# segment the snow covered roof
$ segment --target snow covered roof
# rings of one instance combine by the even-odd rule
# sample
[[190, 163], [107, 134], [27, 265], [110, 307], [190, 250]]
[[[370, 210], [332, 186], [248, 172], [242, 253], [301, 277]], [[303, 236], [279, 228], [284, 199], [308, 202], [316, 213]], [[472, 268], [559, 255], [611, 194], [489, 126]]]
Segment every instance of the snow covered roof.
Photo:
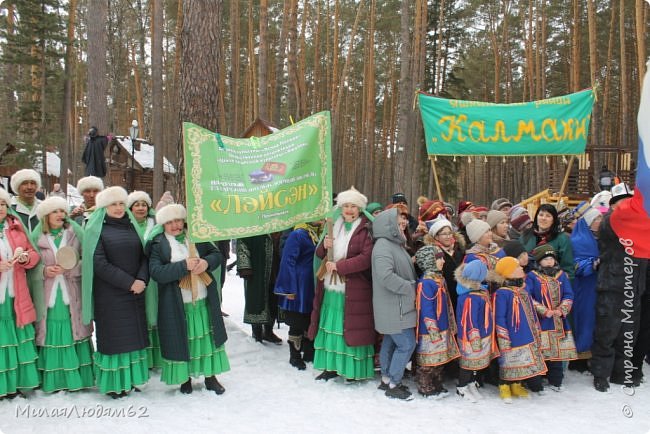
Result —
[[[142, 168], [153, 169], [154, 165], [154, 147], [145, 141], [141, 140], [137, 140], [140, 150], [135, 149], [133, 157]], [[131, 154], [132, 146], [131, 138], [127, 136], [116, 136], [115, 139], [128, 154]], [[163, 169], [165, 173], [175, 174], [177, 169], [163, 156]]]
[[[56, 177], [60, 177], [60, 170], [61, 162], [59, 156], [55, 153], [51, 152], [47, 152], [47, 175]], [[42, 152], [38, 151], [37, 152], [39, 155], [34, 164], [34, 168], [37, 172], [42, 173], [42, 160], [40, 156]], [[72, 174], [72, 173], [69, 169], [67, 173]]]

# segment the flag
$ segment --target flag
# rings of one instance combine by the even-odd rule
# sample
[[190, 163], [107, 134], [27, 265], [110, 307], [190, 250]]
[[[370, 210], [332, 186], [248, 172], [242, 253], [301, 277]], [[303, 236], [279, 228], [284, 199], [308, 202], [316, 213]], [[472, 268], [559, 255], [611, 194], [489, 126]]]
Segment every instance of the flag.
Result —
[[[629, 255], [639, 258], [650, 258], [650, 217], [650, 74], [646, 72], [644, 79], [638, 115], [639, 146], [636, 179], [636, 184], [633, 197], [622, 201], [612, 213], [610, 220], [613, 230], [620, 239], [622, 244], [627, 246]], [[650, 69], [650, 61], [645, 67]]]

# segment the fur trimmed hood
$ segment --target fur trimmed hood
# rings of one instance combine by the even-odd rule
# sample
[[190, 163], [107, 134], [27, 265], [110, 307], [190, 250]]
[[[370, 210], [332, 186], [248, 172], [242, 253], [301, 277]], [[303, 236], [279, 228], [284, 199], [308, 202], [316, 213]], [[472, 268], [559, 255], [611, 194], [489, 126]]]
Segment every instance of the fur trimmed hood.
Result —
[[63, 209], [68, 215], [68, 205], [67, 201], [63, 198], [55, 196], [51, 196], [40, 203], [36, 209], [36, 213], [40, 221], [46, 216], [55, 211], [59, 209]]
[[459, 295], [467, 292], [474, 291], [480, 291], [482, 290], [487, 291], [487, 288], [482, 285], [480, 281], [470, 279], [463, 276], [463, 272], [468, 264], [463, 262], [454, 272], [454, 276], [457, 283], [456, 290]]
[[126, 190], [122, 187], [118, 186], [112, 186], [100, 192], [96, 197], [96, 208], [104, 208], [114, 203], [122, 202], [126, 205], [128, 194]]
[[145, 201], [150, 209], [152, 206], [152, 200], [150, 196], [146, 192], [142, 191], [134, 191], [128, 195], [126, 206], [130, 209], [137, 201]]
[[184, 206], [180, 204], [169, 204], [159, 209], [156, 213], [156, 223], [162, 225], [171, 221], [179, 219], [182, 220], [186, 220], [187, 214], [186, 210]]
[[77, 189], [80, 195], [87, 190], [91, 189], [95, 189], [101, 191], [104, 189], [104, 185], [102, 179], [94, 176], [87, 176], [78, 180], [77, 185]]
[[18, 194], [18, 189], [21, 184], [26, 181], [34, 181], [36, 184], [36, 190], [39, 190], [41, 186], [41, 178], [39, 173], [32, 169], [22, 169], [15, 172], [11, 178], [11, 187], [15, 194]]

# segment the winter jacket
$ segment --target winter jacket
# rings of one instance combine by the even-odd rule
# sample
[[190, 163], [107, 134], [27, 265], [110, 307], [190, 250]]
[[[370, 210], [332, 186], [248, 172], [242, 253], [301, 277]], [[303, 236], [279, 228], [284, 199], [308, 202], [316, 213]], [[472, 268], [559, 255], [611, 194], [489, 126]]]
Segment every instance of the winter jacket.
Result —
[[148, 264], [138, 233], [131, 223], [127, 214], [122, 218], [105, 217], [100, 237], [93, 256], [94, 268], [93, 290], [97, 348], [100, 353], [110, 355], [130, 352], [146, 348], [149, 344], [145, 308], [145, 293], [135, 294], [129, 290], [136, 279], [147, 283], [149, 279]]
[[16, 326], [22, 327], [35, 321], [36, 317], [36, 313], [28, 287], [27, 283], [26, 270], [35, 267], [38, 263], [40, 258], [29, 242], [21, 222], [18, 218], [12, 215], [7, 215], [5, 222], [7, 239], [12, 252], [15, 252], [16, 248], [21, 247], [24, 251], [28, 252], [28, 261], [23, 264], [16, 262], [13, 267], [14, 301], [14, 310], [16, 317]]
[[375, 328], [381, 334], [398, 334], [406, 329], [416, 327], [417, 313], [415, 309], [415, 293], [417, 277], [412, 260], [404, 246], [406, 240], [397, 223], [398, 211], [395, 207], [381, 213], [377, 216], [373, 224], [373, 234], [375, 241], [372, 253], [373, 305]]
[[[275, 292], [279, 297], [279, 307], [287, 311], [309, 314], [312, 310], [315, 286], [313, 263], [315, 244], [307, 230], [298, 228], [290, 233], [284, 245], [280, 267], [275, 285]], [[292, 300], [285, 295], [293, 295]]]
[[[557, 252], [559, 265], [571, 280], [574, 275], [573, 253], [570, 238], [566, 233], [560, 232], [552, 239], [548, 243]], [[520, 241], [528, 253], [530, 258], [534, 248], [537, 247], [539, 242], [536, 235], [531, 228], [522, 234]], [[531, 268], [535, 265], [531, 262]]]
[[[81, 298], [81, 261], [75, 267], [63, 273], [67, 292], [69, 297], [69, 304], [70, 316], [73, 338], [76, 341], [89, 337], [93, 332], [92, 324], [86, 325], [83, 324], [81, 311], [82, 307]], [[36, 345], [40, 346], [44, 345], [47, 332], [46, 326], [47, 322], [47, 311], [54, 287], [56, 277], [47, 277], [43, 274], [43, 295], [38, 298], [44, 302], [44, 306], [39, 307], [37, 310], [44, 313], [37, 320], [35, 324], [36, 336]], [[42, 234], [38, 240], [37, 246], [40, 251], [42, 264], [44, 267], [43, 272], [45, 274], [45, 267], [56, 265], [56, 252], [52, 247], [52, 243], [49, 242], [47, 234]], [[68, 227], [64, 231], [66, 241], [66, 245], [75, 249], [80, 257], [81, 247], [80, 242], [77, 238], [72, 228]]]
[[[179, 282], [188, 273], [185, 261], [171, 262], [171, 247], [164, 233], [156, 235], [147, 245], [146, 250], [149, 257], [150, 277], [158, 283], [158, 307], [157, 322], [161, 353], [164, 359], [178, 361], [190, 361], [190, 355], [188, 334], [183, 302]], [[216, 347], [223, 345], [227, 339], [225, 327], [221, 311], [220, 299], [216, 281], [214, 279], [207, 287], [207, 303], [213, 340]], [[222, 256], [218, 249], [211, 243], [201, 243], [195, 245], [199, 256], [209, 262], [206, 272], [210, 273], [221, 265]]]
[[[336, 262], [337, 273], [345, 278], [344, 340], [348, 346], [356, 346], [375, 345], [375, 330], [373, 314], [371, 261], [373, 242], [370, 232], [368, 219], [362, 215], [360, 223], [353, 233], [348, 245], [346, 257]], [[324, 282], [321, 280], [317, 282], [308, 336], [312, 341], [318, 332], [322, 300], [324, 295]], [[321, 242], [316, 249], [316, 255], [322, 259], [326, 257], [327, 253]]]

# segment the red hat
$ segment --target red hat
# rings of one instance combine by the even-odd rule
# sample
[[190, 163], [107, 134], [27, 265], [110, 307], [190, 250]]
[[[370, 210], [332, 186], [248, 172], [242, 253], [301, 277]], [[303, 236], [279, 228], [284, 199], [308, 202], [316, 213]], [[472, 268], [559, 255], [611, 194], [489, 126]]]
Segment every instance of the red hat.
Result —
[[435, 219], [440, 214], [446, 214], [447, 212], [443, 202], [436, 200], [429, 200], [420, 206], [419, 211], [419, 217], [421, 221], [429, 221]]
[[388, 210], [393, 208], [397, 208], [399, 214], [407, 215], [407, 217], [410, 213], [409, 214], [408, 207], [403, 203], [394, 203], [387, 205], [384, 209], [384, 210]]
[[467, 210], [471, 210], [474, 206], [472, 202], [470, 201], [460, 201], [458, 205], [458, 208], [457, 215], [463, 214], [462, 213]]

